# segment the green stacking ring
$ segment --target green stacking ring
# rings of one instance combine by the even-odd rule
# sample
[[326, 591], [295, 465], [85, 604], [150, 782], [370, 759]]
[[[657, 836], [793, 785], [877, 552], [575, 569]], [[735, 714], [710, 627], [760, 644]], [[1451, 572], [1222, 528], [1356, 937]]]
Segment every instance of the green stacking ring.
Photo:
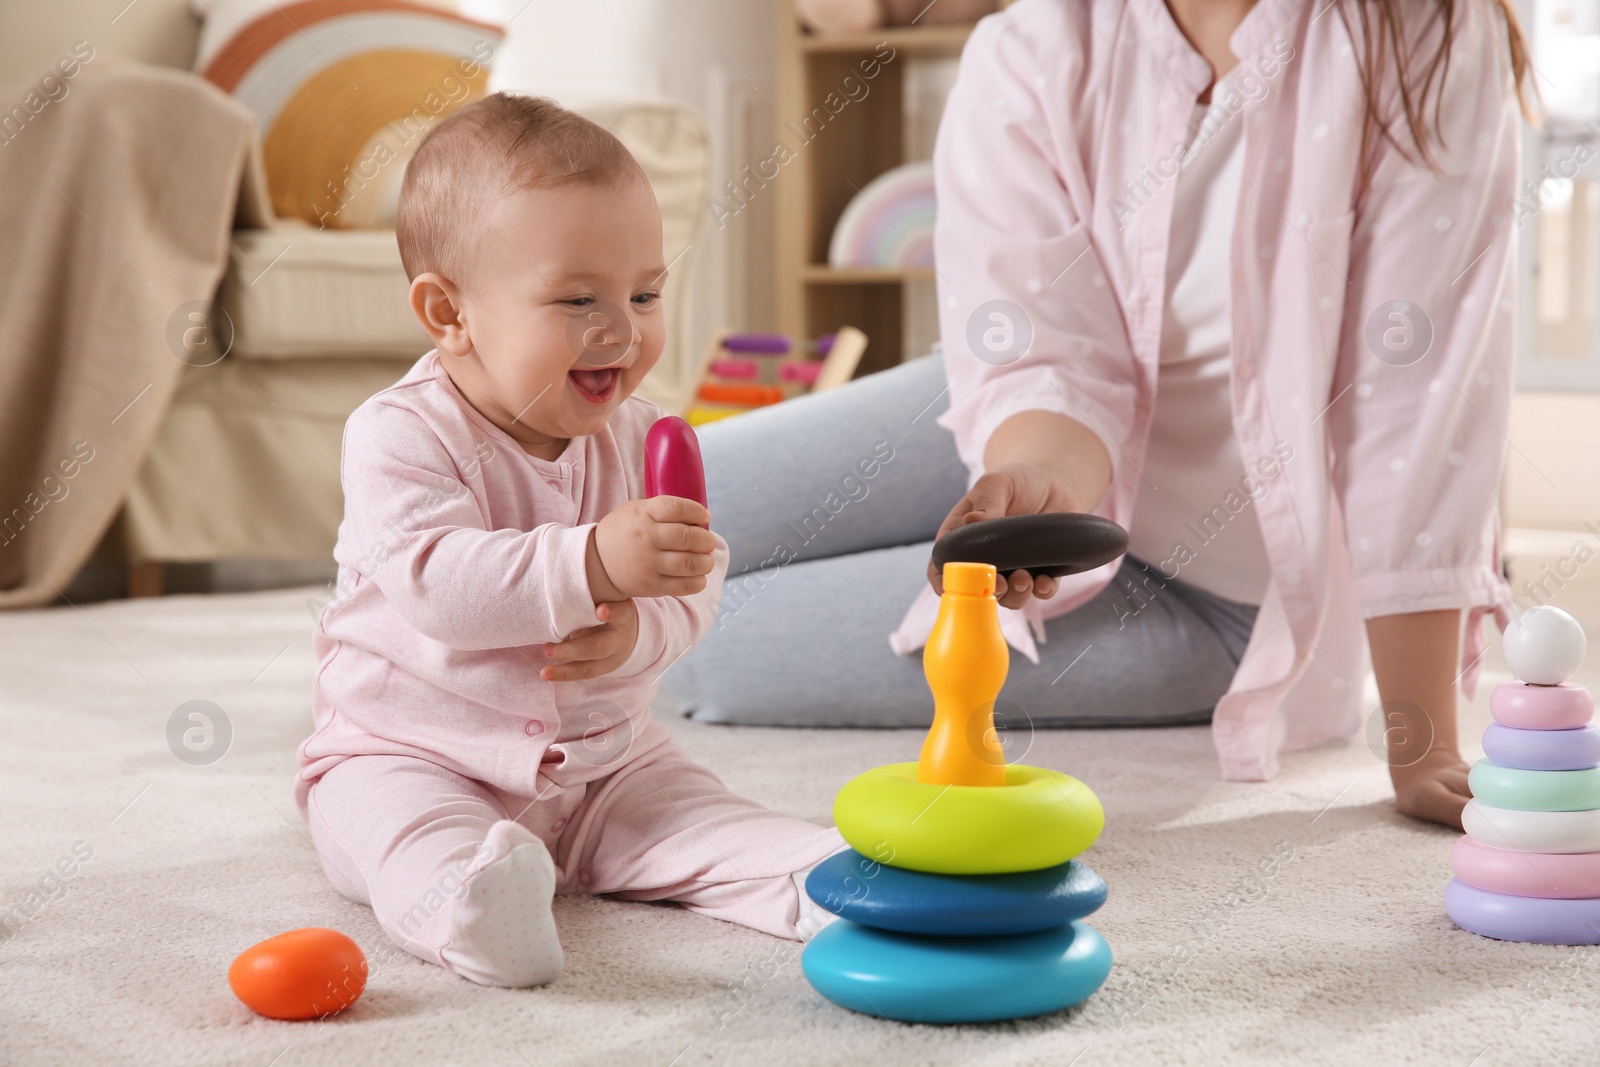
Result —
[[939, 874], [972, 875], [1016, 873], [1053, 867], [1079, 855], [1097, 840], [1104, 826], [1104, 811], [1096, 795], [1079, 780], [1053, 770], [1016, 764], [1007, 765], [1004, 787], [928, 785], [917, 780], [918, 762], [879, 766], [852, 779], [838, 792], [834, 807], [835, 824], [849, 845], [868, 858], [898, 868]]
[[1580, 811], [1600, 808], [1600, 768], [1554, 771], [1516, 769], [1501, 766], [1482, 758], [1472, 768], [1469, 774], [1469, 786], [1473, 796], [1482, 803], [1492, 807], [1526, 811]]

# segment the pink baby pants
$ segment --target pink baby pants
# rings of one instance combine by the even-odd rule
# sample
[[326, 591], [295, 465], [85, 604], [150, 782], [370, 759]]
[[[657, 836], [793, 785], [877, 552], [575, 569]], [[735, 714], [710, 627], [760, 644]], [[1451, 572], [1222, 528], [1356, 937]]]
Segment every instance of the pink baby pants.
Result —
[[[314, 782], [307, 800], [308, 825], [324, 869], [335, 889], [351, 899], [371, 905], [379, 924], [395, 942], [419, 957], [486, 985], [527, 985], [506, 974], [504, 949], [452, 943], [453, 917], [478, 871], [537, 838], [555, 863], [556, 893], [608, 894], [630, 901], [677, 900], [689, 909], [784, 938], [805, 940], [796, 927], [804, 912], [795, 875], [846, 846], [838, 831], [779, 813], [730, 792], [721, 779], [669, 739], [592, 781], [562, 788], [551, 781], [540, 798], [512, 795], [423, 759], [399, 755], [355, 755], [342, 760]], [[519, 924], [501, 924], [514, 937]]]

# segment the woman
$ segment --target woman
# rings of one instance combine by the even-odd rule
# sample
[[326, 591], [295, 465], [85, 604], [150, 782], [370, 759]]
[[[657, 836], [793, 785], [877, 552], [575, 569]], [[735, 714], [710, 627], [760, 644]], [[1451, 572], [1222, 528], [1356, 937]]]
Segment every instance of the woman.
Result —
[[1016, 574], [1001, 599], [1004, 631], [1029, 662], [1014, 661], [997, 713], [1009, 725], [1211, 722], [1225, 777], [1268, 779], [1281, 752], [1360, 730], [1363, 635], [1371, 649], [1398, 810], [1457, 828], [1468, 791], [1456, 735], [1455, 683], [1475, 691], [1486, 613], [1504, 630], [1511, 600], [1500, 570], [1497, 500], [1511, 390], [1515, 243], [1509, 208], [1518, 183], [1522, 39], [1508, 6], [1459, 0], [1128, 0], [1127, 4], [1024, 0], [979, 25], [965, 49], [934, 153], [939, 206], [935, 243], [943, 353], [828, 393], [707, 428], [712, 515], [735, 552], [718, 631], [668, 677], [669, 693], [702, 720], [791, 724], [926, 724], [930, 707], [917, 656], [937, 604], [928, 543], [957, 524], [1005, 515], [1092, 510], [1130, 529], [1130, 552], [1115, 564], [1058, 581]]

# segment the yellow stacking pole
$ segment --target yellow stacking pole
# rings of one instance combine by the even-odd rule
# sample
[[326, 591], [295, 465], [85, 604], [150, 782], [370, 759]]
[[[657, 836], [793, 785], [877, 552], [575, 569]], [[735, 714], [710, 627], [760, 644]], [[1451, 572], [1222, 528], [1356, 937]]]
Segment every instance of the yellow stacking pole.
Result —
[[999, 626], [998, 603], [994, 596], [998, 574], [994, 565], [952, 561], [943, 565], [943, 591], [937, 616], [924, 651], [924, 672], [935, 701], [934, 720], [923, 745], [918, 766], [918, 781], [927, 784], [1004, 787], [1006, 780], [1005, 757], [994, 728], [993, 709], [1008, 672], [1009, 652]]

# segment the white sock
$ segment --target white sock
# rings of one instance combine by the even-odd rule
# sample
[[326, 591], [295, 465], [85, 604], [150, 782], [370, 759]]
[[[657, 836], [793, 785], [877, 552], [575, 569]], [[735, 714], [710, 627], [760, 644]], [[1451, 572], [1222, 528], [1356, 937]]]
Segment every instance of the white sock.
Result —
[[481, 867], [466, 877], [464, 894], [452, 913], [450, 937], [440, 954], [449, 970], [478, 984], [512, 988], [545, 985], [559, 977], [565, 963], [551, 908], [556, 881], [555, 866], [544, 843], [530, 831], [510, 819], [494, 823], [484, 841], [488, 853]]

